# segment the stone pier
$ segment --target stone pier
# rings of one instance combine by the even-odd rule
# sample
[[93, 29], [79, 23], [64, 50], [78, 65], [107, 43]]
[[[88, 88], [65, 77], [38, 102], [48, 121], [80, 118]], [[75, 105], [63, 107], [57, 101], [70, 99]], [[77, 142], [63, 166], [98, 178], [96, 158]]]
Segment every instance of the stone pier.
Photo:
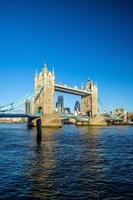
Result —
[[103, 116], [101, 116], [97, 115], [97, 116], [90, 117], [89, 125], [92, 126], [107, 126], [107, 122]]

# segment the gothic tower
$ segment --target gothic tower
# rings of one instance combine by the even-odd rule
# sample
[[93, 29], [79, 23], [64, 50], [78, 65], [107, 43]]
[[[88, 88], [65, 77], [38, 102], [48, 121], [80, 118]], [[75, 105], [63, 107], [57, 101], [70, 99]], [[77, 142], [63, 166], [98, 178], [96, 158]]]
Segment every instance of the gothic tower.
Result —
[[36, 113], [40, 113], [44, 115], [47, 114], [53, 114], [54, 112], [54, 82], [55, 78], [54, 71], [50, 72], [50, 70], [49, 72], [46, 65], [43, 65], [42, 70], [38, 75], [36, 71], [35, 80], [35, 86], [34, 84], [35, 90], [35, 101], [34, 99], [35, 111]]
[[84, 89], [87, 90], [91, 92], [91, 95], [86, 96], [82, 96], [81, 99], [81, 109], [82, 115], [94, 116], [95, 115], [98, 113], [98, 89], [97, 87], [92, 81], [88, 80], [86, 85]]

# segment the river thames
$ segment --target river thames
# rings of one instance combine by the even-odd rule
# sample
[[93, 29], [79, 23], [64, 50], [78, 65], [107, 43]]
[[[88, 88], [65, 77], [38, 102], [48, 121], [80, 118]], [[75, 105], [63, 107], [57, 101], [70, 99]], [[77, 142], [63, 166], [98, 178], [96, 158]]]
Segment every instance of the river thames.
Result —
[[96, 127], [77, 127], [73, 125], [64, 125], [63, 128], [57, 129], [43, 129], [42, 141], [39, 145], [36, 140], [36, 129], [27, 129], [26, 124], [0, 124], [0, 200], [8, 199], [19, 200], [40, 200], [44, 199], [57, 200], [91, 200], [95, 199], [106, 200], [118, 200], [122, 199], [129, 200], [133, 199], [133, 126], [118, 126]]

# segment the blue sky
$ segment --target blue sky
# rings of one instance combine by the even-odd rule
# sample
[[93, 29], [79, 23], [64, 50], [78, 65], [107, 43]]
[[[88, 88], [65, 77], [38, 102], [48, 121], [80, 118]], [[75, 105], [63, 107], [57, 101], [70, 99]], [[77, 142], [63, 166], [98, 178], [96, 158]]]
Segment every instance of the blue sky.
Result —
[[[110, 108], [114, 108], [119, 106], [124, 107], [130, 111], [133, 110], [133, 24], [133, 0], [127, 0], [54, 0], [0, 0], [0, 95], [0, 105], [10, 102], [32, 91], [34, 83], [34, 74], [36, 69], [41, 70], [42, 64], [46, 62], [50, 70], [54, 65], [56, 77], [56, 82], [60, 82], [72, 85], [81, 85], [82, 81], [84, 84], [88, 78], [98, 82], [99, 96], [105, 105]], [[69, 95], [65, 95], [65, 105], [73, 107], [75, 100], [80, 98]]]

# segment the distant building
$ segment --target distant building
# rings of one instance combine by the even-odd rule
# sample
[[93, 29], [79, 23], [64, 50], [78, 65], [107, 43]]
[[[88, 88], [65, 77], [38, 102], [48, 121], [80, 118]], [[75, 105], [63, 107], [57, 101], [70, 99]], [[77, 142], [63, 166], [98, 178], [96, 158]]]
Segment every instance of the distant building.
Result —
[[34, 114], [34, 99], [32, 98], [31, 100], [27, 100], [25, 103], [25, 113], [28, 114]]
[[66, 114], [70, 114], [71, 112], [70, 108], [69, 107], [65, 107], [67, 108], [64, 108], [64, 113]]
[[133, 112], [128, 112], [127, 115], [127, 119], [128, 123], [132, 123], [133, 125]]
[[30, 101], [30, 113], [33, 114], [35, 113], [34, 100], [34, 99], [33, 97]]
[[115, 115], [122, 118], [124, 121], [125, 123], [127, 120], [127, 111], [123, 108], [116, 108], [113, 113]]
[[28, 100], [26, 100], [25, 105], [25, 112], [26, 114], [30, 114], [30, 101]]
[[76, 116], [81, 114], [80, 105], [79, 101], [76, 101], [74, 108], [74, 113]]
[[58, 96], [58, 99], [56, 105], [56, 109], [58, 113], [60, 113], [64, 112], [64, 100], [63, 96]]

